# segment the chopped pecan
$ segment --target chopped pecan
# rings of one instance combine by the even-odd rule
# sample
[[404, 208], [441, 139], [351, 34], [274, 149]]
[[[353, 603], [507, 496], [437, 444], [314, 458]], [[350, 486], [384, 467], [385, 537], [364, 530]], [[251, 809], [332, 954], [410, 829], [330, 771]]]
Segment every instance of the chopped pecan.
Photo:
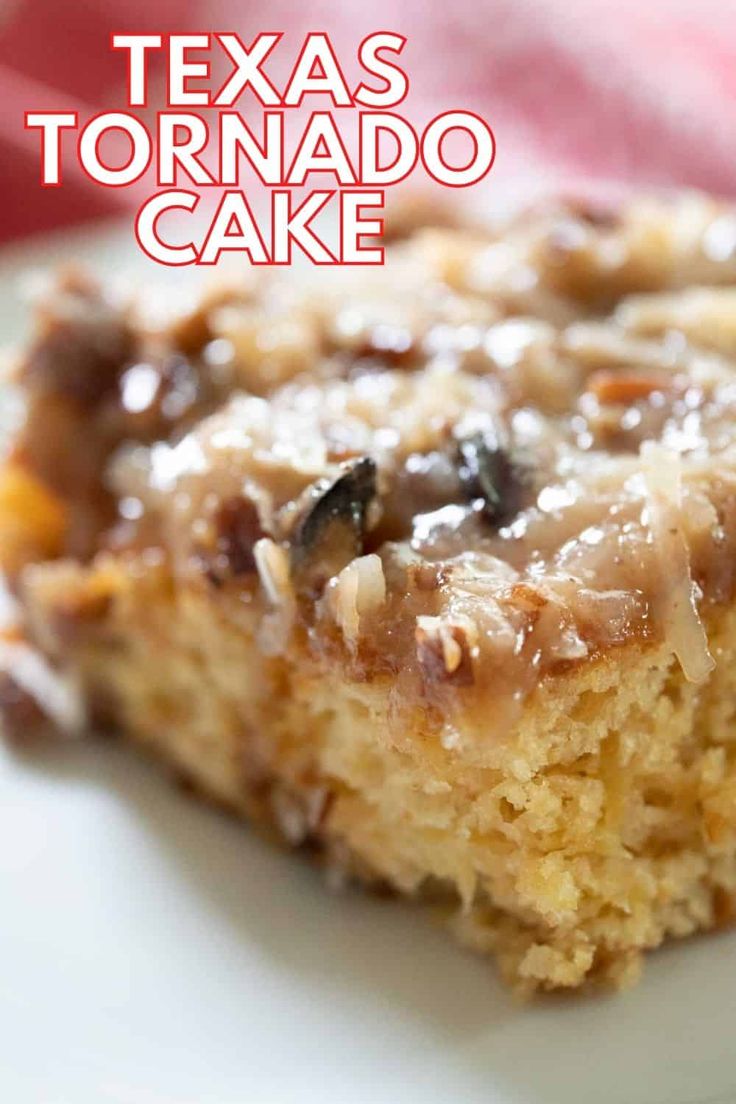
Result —
[[209, 304], [203, 304], [194, 310], [176, 319], [171, 328], [170, 335], [175, 346], [187, 357], [198, 355], [212, 336]]
[[107, 303], [95, 289], [75, 285], [62, 287], [62, 293], [47, 311], [41, 335], [32, 347], [20, 371], [24, 383], [37, 390], [63, 394], [86, 406], [95, 404], [112, 389], [121, 371], [135, 357], [136, 341], [131, 327], [123, 315]]
[[671, 390], [674, 382], [672, 376], [664, 373], [648, 373], [618, 372], [600, 369], [589, 378], [588, 389], [601, 404], [614, 403], [628, 405], [642, 399], [648, 398], [652, 393]]
[[428, 592], [435, 591], [440, 587], [442, 571], [441, 566], [427, 561], [420, 561], [415, 563], [410, 563], [407, 568], [407, 580], [411, 589]]
[[415, 632], [419, 663], [425, 676], [429, 681], [448, 683], [457, 686], [473, 685], [474, 677], [471, 649], [467, 631], [464, 626], [434, 617], [420, 617]]
[[364, 457], [343, 465], [341, 473], [335, 479], [319, 480], [308, 489], [305, 496], [305, 507], [293, 533], [291, 547], [291, 567], [300, 589], [319, 592], [326, 582], [362, 553], [369, 507], [376, 497], [376, 464], [370, 457]]
[[458, 469], [462, 485], [468, 498], [481, 500], [483, 504], [483, 514], [490, 521], [498, 525], [513, 517], [520, 509], [524, 482], [522, 467], [512, 456], [508, 448], [503, 445], [497, 432], [489, 429], [459, 441], [458, 448], [460, 461]]
[[256, 505], [247, 497], [242, 495], [228, 498], [219, 504], [213, 519], [214, 550], [204, 556], [207, 576], [214, 585], [220, 585], [228, 579], [241, 577], [256, 573], [254, 550], [255, 543], [266, 535], [262, 527]]
[[514, 585], [510, 591], [510, 599], [526, 616], [527, 623], [530, 628], [536, 625], [544, 609], [549, 603], [549, 599], [538, 590], [527, 583], [521, 582]]

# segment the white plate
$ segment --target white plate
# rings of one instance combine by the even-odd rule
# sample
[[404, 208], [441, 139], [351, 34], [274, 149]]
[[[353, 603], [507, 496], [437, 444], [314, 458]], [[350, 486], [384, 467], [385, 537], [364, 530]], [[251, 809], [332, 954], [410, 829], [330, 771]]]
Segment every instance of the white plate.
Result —
[[[697, 939], [652, 956], [639, 989], [622, 995], [596, 999], [561, 999], [519, 1008], [499, 985], [488, 962], [463, 952], [412, 907], [355, 894], [333, 898], [308, 864], [265, 846], [242, 827], [180, 795], [154, 768], [112, 743], [79, 743], [20, 757], [0, 753], [0, 1101], [15, 1104], [407, 1104], [722, 1104], [736, 1100], [736, 934]], [[7, 337], [21, 318], [9, 285], [29, 263], [89, 255], [113, 272], [137, 261], [127, 233], [108, 228], [0, 256], [0, 326]]]

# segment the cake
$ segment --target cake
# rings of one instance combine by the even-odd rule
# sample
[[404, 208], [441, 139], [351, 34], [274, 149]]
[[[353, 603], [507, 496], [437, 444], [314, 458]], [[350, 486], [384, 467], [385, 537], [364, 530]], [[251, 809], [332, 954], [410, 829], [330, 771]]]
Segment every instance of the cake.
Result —
[[60, 272], [37, 307], [35, 333], [12, 369], [26, 412], [6, 451], [0, 478], [0, 559], [18, 610], [0, 645], [0, 701], [7, 737], [28, 742], [36, 732], [80, 728], [117, 733], [166, 762], [197, 791], [324, 862], [329, 873], [428, 902], [466, 945], [495, 957], [504, 976], [521, 992], [633, 981], [645, 951], [671, 939], [728, 925], [736, 909], [736, 212], [713, 199], [690, 195], [634, 201], [613, 210], [570, 199], [541, 204], [499, 225], [394, 226], [384, 268], [249, 272], [178, 306], [174, 286], [163, 317], [152, 294], [131, 302], [79, 272]]

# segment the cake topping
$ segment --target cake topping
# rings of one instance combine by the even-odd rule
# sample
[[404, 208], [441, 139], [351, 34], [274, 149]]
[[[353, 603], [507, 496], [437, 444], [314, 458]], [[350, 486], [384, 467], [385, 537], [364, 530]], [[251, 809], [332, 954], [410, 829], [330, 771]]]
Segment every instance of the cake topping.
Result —
[[[43, 402], [84, 403], [89, 439], [82, 468], [72, 463], [82, 422], [55, 417], [61, 439], [50, 447], [39, 431], [48, 410], [33, 407], [18, 459], [58, 493], [71, 532], [98, 524], [99, 544], [121, 550], [161, 543], [172, 572], [188, 581], [206, 580], [228, 598], [234, 589], [263, 620], [262, 645], [270, 652], [302, 646], [347, 664], [357, 678], [385, 669], [412, 671], [422, 685], [472, 695], [477, 687], [495, 685], [501, 696], [523, 695], [556, 667], [587, 661], [626, 641], [665, 640], [695, 683], [711, 669], [701, 620], [710, 603], [729, 600], [736, 582], [736, 477], [733, 254], [712, 248], [716, 225], [731, 214], [718, 205], [688, 198], [676, 204], [644, 204], [601, 216], [575, 203], [538, 210], [497, 230], [432, 229], [411, 234], [394, 245], [385, 270], [325, 272], [317, 291], [294, 274], [265, 274], [206, 299], [187, 323], [138, 327], [99, 294], [67, 284], [21, 374]], [[104, 511], [89, 510], [94, 494], [117, 496], [114, 540]], [[86, 388], [85, 373], [95, 369], [101, 391]]]

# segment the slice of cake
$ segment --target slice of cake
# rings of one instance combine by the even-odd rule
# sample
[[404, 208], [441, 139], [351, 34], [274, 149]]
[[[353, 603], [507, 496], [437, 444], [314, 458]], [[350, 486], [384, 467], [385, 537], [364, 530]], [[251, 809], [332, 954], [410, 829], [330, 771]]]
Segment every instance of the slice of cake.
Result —
[[616, 213], [565, 203], [526, 213], [500, 230], [418, 229], [391, 245], [385, 269], [254, 276], [211, 293], [196, 308], [154, 323], [145, 295], [139, 307], [122, 304], [79, 275], [63, 274], [39, 308], [36, 335], [15, 369], [27, 410], [0, 474], [0, 551], [21, 615], [0, 646], [0, 693], [8, 735], [23, 739], [37, 726], [74, 724], [73, 683], [97, 728], [114, 729], [163, 758], [207, 796], [319, 853], [330, 869], [441, 904], [463, 941], [497, 956], [504, 974], [523, 989], [573, 987], [601, 978], [621, 984], [634, 975], [643, 951], [665, 939], [727, 924], [736, 912], [736, 213], [702, 198], [641, 203]]

